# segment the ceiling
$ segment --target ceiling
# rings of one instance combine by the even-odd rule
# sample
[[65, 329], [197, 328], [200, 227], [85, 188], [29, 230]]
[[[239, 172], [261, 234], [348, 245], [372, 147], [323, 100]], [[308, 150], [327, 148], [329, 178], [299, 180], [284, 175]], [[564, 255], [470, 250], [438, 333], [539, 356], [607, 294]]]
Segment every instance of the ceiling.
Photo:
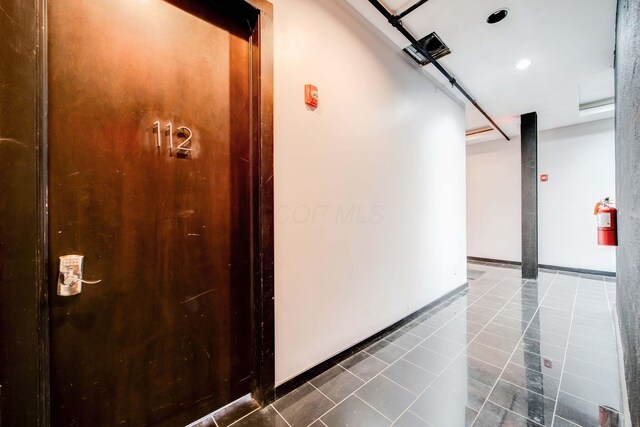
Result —
[[[458, 81], [509, 136], [519, 135], [519, 115], [534, 111], [538, 113], [538, 130], [545, 130], [614, 116], [613, 110], [588, 115], [580, 114], [580, 104], [614, 98], [614, 74], [613, 70], [616, 4], [616, 0], [431, 0], [401, 20], [405, 26], [418, 40], [435, 30], [452, 53], [438, 60]], [[366, 0], [345, 0], [378, 28], [400, 48], [405, 48], [410, 43]], [[456, 89], [451, 90], [466, 103], [466, 125], [468, 130], [486, 127], [489, 123]], [[418, 0], [381, 0], [389, 11], [395, 14], [402, 12]], [[510, 12], [506, 19], [490, 26], [485, 19], [498, 8], [508, 8]], [[468, 144], [501, 138], [497, 130], [468, 139]], [[446, 79], [430, 64], [424, 69], [446, 86], [451, 87]], [[533, 63], [525, 70], [516, 70], [516, 64], [525, 57]]]

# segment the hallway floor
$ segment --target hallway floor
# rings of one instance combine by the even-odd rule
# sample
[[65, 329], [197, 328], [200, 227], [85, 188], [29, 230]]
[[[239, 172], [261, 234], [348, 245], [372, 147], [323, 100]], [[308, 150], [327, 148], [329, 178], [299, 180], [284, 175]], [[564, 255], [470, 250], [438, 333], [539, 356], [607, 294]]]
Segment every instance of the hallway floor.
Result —
[[[377, 426], [489, 427], [504, 426], [622, 426], [622, 406], [617, 349], [612, 314], [615, 297], [615, 279], [546, 270], [541, 270], [538, 282], [521, 280], [519, 268], [475, 263], [469, 265], [469, 287], [364, 350], [347, 359], [265, 408], [256, 411], [231, 425], [235, 427], [254, 426], [300, 427]], [[198, 425], [217, 425], [201, 421]], [[609, 424], [602, 423], [608, 416]]]

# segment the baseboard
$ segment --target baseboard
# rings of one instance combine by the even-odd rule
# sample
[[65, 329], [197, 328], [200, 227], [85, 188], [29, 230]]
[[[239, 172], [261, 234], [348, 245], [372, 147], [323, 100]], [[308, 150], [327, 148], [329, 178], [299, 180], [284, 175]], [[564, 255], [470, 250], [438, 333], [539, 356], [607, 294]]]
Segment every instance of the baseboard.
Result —
[[[562, 271], [572, 272], [582, 274], [586, 274], [599, 275], [609, 277], [616, 277], [616, 273], [614, 272], [586, 269], [551, 265], [539, 264], [539, 268]], [[494, 264], [504, 264], [520, 266], [522, 262], [504, 260], [487, 258], [469, 256], [466, 258], [470, 261], [484, 262]]]
[[282, 397], [342, 361], [348, 358], [371, 345], [375, 342], [399, 328], [412, 321], [445, 300], [459, 293], [468, 287], [468, 283], [465, 283], [411, 314], [382, 330], [357, 343], [345, 350], [292, 378], [276, 387], [276, 398]]
[[504, 264], [520, 266], [521, 264], [520, 262], [497, 259], [486, 258], [469, 256], [466, 258], [471, 261], [485, 262], [495, 264]]
[[550, 265], [540, 264], [538, 268], [543, 268], [547, 269], [563, 271], [585, 274], [597, 275], [609, 277], [616, 277], [616, 273], [614, 272], [596, 270], [566, 267]]

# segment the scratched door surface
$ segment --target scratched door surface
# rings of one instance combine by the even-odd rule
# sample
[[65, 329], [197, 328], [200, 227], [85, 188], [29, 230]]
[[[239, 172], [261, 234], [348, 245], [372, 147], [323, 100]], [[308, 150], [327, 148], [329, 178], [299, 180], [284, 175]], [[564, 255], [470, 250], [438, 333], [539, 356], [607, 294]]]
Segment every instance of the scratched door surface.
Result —
[[[49, 0], [49, 177], [51, 404], [53, 426], [152, 425], [192, 420], [249, 392], [251, 371], [250, 214], [250, 35], [247, 23], [239, 23], [199, 1], [125, 0]], [[101, 280], [100, 284], [83, 284], [81, 295], [57, 297], [58, 257], [70, 254], [84, 255], [84, 280]], [[175, 150], [190, 134], [180, 126], [187, 126], [193, 135], [185, 150]]]

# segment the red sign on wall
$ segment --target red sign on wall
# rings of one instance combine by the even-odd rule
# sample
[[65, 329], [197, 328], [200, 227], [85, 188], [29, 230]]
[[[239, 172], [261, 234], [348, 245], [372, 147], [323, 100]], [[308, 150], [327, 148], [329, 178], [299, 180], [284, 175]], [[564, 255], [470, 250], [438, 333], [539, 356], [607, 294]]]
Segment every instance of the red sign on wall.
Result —
[[540, 181], [543, 182], [547, 182], [548, 180], [548, 174], [544, 173], [546, 174], [541, 174], [540, 177]]

